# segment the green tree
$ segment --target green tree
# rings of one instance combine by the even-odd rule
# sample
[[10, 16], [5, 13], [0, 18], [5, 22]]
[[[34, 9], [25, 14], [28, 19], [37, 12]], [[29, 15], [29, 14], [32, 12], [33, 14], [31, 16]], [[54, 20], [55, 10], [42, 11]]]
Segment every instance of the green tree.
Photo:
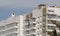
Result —
[[53, 36], [57, 36], [57, 32], [55, 28], [53, 31]]

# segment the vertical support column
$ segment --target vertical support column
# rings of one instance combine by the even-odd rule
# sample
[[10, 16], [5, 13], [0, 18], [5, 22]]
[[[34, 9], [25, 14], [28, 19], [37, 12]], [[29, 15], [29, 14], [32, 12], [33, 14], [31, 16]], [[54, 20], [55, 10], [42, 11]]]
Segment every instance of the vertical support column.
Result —
[[23, 33], [23, 26], [24, 22], [23, 24], [24, 18], [24, 16], [22, 14], [20, 17], [20, 29], [19, 33], [20, 31], [20, 36], [21, 36], [25, 35]]
[[42, 10], [42, 36], [46, 36], [46, 7], [43, 7]]

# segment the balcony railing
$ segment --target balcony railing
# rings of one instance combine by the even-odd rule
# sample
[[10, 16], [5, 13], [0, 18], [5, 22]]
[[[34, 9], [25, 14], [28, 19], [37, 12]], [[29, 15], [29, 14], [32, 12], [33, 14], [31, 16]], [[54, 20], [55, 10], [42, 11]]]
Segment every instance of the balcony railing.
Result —
[[47, 24], [47, 26], [57, 26], [54, 24]]
[[36, 29], [30, 29], [30, 33], [35, 33], [36, 31]]
[[31, 23], [33, 24], [24, 25], [24, 29], [29, 29], [37, 26], [36, 25], [35, 23]]

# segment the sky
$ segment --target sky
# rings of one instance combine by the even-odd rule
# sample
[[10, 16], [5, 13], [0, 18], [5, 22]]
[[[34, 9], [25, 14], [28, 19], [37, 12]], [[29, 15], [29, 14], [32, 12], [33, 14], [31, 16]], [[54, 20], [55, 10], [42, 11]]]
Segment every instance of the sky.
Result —
[[42, 3], [48, 5], [55, 5], [60, 6], [60, 0], [0, 0], [0, 20], [3, 20], [9, 17], [11, 13], [15, 13], [16, 15], [20, 15], [26, 13], [31, 12], [33, 8], [34, 8], [38, 7], [36, 6]]

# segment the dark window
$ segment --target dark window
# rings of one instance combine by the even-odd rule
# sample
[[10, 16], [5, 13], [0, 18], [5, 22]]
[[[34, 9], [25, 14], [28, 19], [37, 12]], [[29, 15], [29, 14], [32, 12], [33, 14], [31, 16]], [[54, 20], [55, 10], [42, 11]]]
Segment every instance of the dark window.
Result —
[[54, 12], [54, 10], [47, 10], [50, 12]]

